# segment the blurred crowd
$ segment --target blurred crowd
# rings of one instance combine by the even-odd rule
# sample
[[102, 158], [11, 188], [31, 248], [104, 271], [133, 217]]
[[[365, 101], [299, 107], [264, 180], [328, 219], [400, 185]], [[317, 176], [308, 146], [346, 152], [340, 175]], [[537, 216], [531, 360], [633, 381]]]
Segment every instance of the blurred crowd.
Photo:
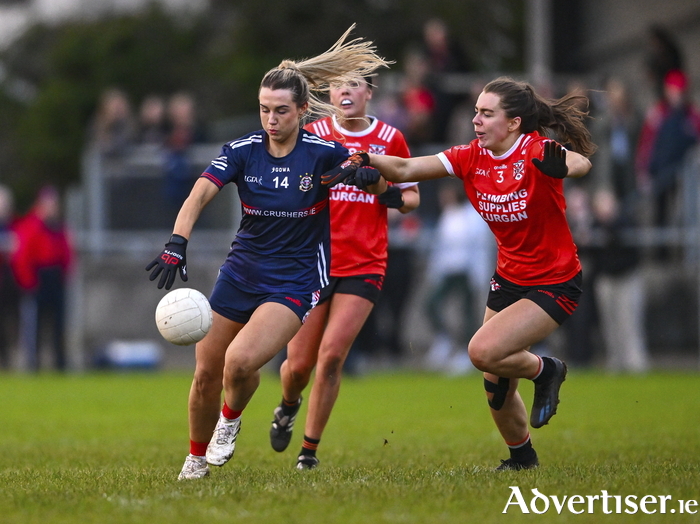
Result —
[[[585, 292], [579, 308], [566, 325], [565, 357], [574, 367], [601, 364], [614, 372], [644, 372], [651, 366], [645, 331], [645, 262], [672, 262], [681, 255], [667, 245], [644, 246], [629, 235], [639, 227], [673, 228], [681, 225], [681, 168], [700, 137], [700, 111], [692, 99], [690, 79], [681, 50], [665, 28], [649, 27], [645, 67], [638, 80], [651, 87], [653, 101], [642, 107], [627, 79], [610, 76], [592, 86], [579, 81], [549, 91], [554, 98], [579, 89], [590, 98], [590, 130], [599, 149], [592, 160], [594, 170], [581, 180], [566, 180], [569, 219], [584, 267]], [[415, 356], [407, 351], [408, 308], [419, 289], [422, 297], [417, 309], [426, 321], [430, 342], [421, 357], [424, 368], [458, 374], [472, 371], [466, 351], [467, 343], [481, 321], [489, 278], [494, 266], [495, 247], [488, 228], [468, 202], [458, 182], [448, 180], [421, 184], [422, 203], [416, 214], [390, 214], [389, 264], [383, 295], [356, 342], [355, 355], [367, 359], [385, 356], [393, 365]], [[10, 189], [0, 188], [0, 366], [40, 369], [42, 339], [52, 348], [53, 368], [65, 370], [65, 300], [74, 251], [62, 217], [60, 193], [52, 186], [39, 188], [34, 206], [24, 215], [16, 216]], [[403, 131], [414, 154], [433, 152], [473, 140], [473, 105], [482, 85], [466, 53], [451, 35], [444, 20], [434, 19], [425, 22], [422, 43], [408, 47], [400, 65], [400, 84], [385, 90], [380, 75], [371, 113]], [[114, 87], [102, 93], [90, 130], [90, 142], [106, 163], [120, 160], [136, 146], [150, 148], [163, 159], [163, 195], [174, 213], [181, 206], [199, 172], [187, 159], [190, 145], [210, 141], [192, 93], [150, 94], [133, 107], [128, 94]], [[463, 78], [459, 90], [446, 79]], [[13, 347], [21, 348], [14, 358], [10, 351]], [[357, 365], [357, 359], [349, 358], [348, 366]]]

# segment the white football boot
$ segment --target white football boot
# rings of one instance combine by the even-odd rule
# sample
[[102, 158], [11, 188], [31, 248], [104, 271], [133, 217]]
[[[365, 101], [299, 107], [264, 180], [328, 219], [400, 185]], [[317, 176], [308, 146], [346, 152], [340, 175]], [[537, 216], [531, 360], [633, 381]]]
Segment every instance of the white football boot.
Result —
[[238, 434], [240, 430], [241, 422], [240, 418], [227, 422], [221, 415], [216, 426], [211, 440], [207, 448], [206, 455], [207, 462], [212, 465], [218, 466], [222, 466], [231, 459], [234, 453], [236, 440]]
[[198, 457], [190, 454], [186, 459], [182, 469], [178, 477], [178, 480], [182, 480], [197, 479], [209, 476], [210, 473], [208, 465], [205, 457]]

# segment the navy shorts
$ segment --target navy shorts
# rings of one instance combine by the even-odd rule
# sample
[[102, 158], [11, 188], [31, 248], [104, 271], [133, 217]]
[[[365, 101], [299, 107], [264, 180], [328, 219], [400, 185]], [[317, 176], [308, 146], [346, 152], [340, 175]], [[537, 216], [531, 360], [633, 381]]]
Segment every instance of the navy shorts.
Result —
[[224, 273], [220, 272], [209, 300], [213, 311], [214, 311], [228, 319], [243, 324], [247, 323], [256, 309], [264, 303], [273, 302], [287, 306], [296, 314], [303, 323], [311, 310], [318, 302], [319, 291], [305, 294], [295, 293], [267, 293], [251, 292], [244, 290], [232, 279]]
[[369, 274], [345, 277], [330, 277], [328, 285], [321, 289], [319, 303], [322, 303], [330, 299], [333, 294], [338, 293], [354, 295], [364, 298], [375, 304], [376, 304], [383, 286], [384, 275], [376, 274]]
[[487, 307], [495, 311], [501, 311], [521, 299], [526, 298], [533, 301], [554, 319], [560, 325], [573, 313], [578, 305], [582, 291], [582, 275], [580, 271], [575, 277], [568, 281], [558, 284], [531, 286], [521, 286], [504, 279], [495, 272], [492, 278], [487, 303]]

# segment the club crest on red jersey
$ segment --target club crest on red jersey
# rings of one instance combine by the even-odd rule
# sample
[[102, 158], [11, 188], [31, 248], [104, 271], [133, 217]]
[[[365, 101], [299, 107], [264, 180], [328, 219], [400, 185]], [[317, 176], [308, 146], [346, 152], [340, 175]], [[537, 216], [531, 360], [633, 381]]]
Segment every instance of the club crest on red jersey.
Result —
[[513, 164], [513, 175], [515, 180], [521, 180], [523, 176], [524, 172], [524, 160], [519, 160]]
[[373, 154], [384, 155], [386, 151], [386, 145], [380, 145], [370, 144], [368, 150], [369, 153]]

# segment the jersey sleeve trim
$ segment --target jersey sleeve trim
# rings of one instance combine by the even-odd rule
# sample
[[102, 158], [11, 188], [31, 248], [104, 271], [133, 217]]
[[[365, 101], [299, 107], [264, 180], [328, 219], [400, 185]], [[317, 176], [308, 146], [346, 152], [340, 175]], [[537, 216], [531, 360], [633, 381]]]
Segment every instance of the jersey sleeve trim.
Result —
[[224, 185], [222, 182], [210, 173], [207, 172], [203, 172], [200, 176], [200, 178], [204, 178], [208, 180], [214, 184], [220, 189], [222, 189]]
[[452, 164], [444, 153], [445, 152], [441, 152], [436, 155], [438, 158], [442, 163], [449, 174], [451, 176], [456, 176]]

